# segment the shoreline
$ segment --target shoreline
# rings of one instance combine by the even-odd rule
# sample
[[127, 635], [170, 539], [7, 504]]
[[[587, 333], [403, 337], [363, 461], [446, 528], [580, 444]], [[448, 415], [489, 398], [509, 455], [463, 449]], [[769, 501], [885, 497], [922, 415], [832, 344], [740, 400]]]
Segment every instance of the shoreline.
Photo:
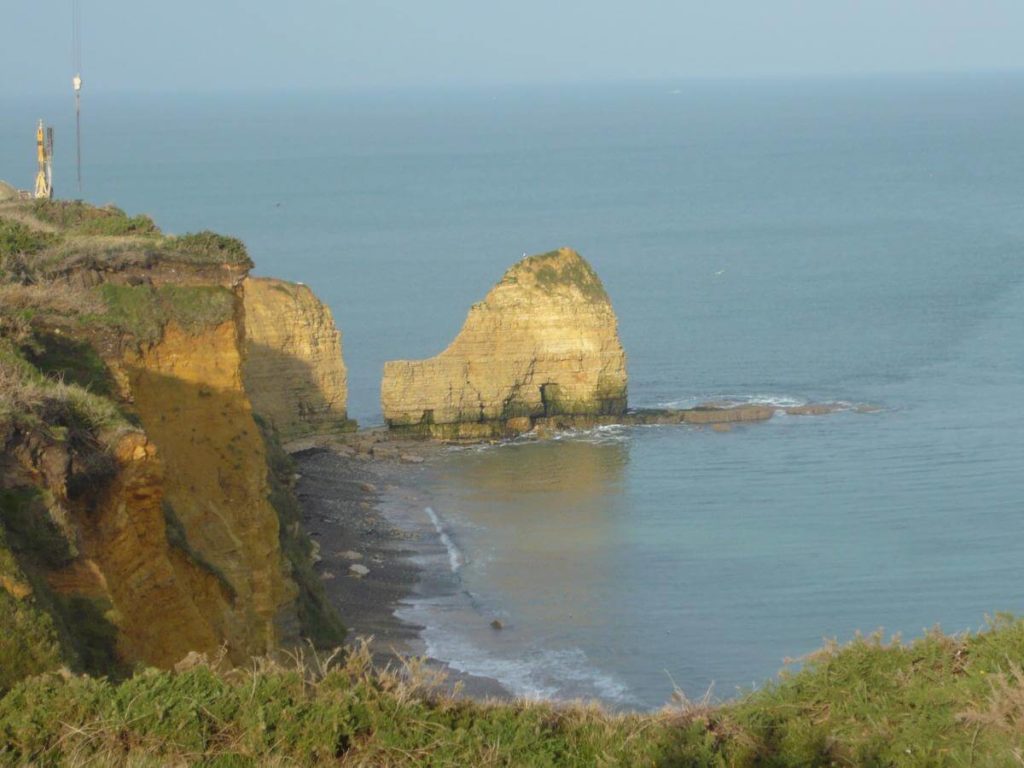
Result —
[[[429, 565], [453, 555], [430, 510], [432, 504], [424, 490], [424, 480], [449, 450], [471, 445], [548, 440], [558, 434], [590, 430], [578, 426], [552, 430], [542, 423], [531, 434], [515, 438], [448, 441], [398, 434], [380, 426], [342, 434], [313, 436], [284, 445], [296, 464], [295, 489], [302, 511], [303, 523], [316, 548], [315, 572], [320, 576], [326, 595], [348, 630], [347, 647], [367, 641], [377, 667], [402, 666], [406, 659], [422, 659], [430, 669], [443, 672], [443, 689], [477, 700], [514, 700], [519, 698], [499, 679], [465, 673], [430, 655], [423, 634], [425, 627], [398, 615], [419, 601], [451, 596], [451, 583]], [[833, 402], [795, 405], [772, 405], [718, 401], [683, 409], [640, 409], [613, 423], [624, 427], [680, 425], [698, 431], [726, 432], [768, 420], [778, 412], [797, 417], [828, 415], [842, 410], [868, 414], [880, 410], [872, 406]]]
[[[416, 520], [423, 512], [413, 475], [427, 470], [429, 463], [440, 456], [445, 446], [420, 442], [406, 444], [389, 441], [386, 449], [357, 452], [340, 440], [330, 445], [303, 448], [291, 454], [298, 469], [295, 490], [302, 509], [303, 525], [317, 547], [319, 560], [313, 567], [322, 580], [327, 598], [338, 611], [348, 631], [347, 646], [367, 641], [377, 666], [401, 666], [404, 659], [423, 658], [428, 667], [445, 673], [445, 689], [476, 700], [511, 700], [515, 698], [498, 680], [462, 673], [442, 661], [426, 656], [426, 646], [420, 635], [422, 627], [399, 618], [395, 611], [428, 594], [416, 594], [424, 584], [425, 568], [414, 559], [435, 552], [444, 545], [433, 540], [428, 518]], [[353, 572], [352, 565], [368, 569], [363, 575]], [[354, 435], [352, 439], [375, 434], [372, 430]]]

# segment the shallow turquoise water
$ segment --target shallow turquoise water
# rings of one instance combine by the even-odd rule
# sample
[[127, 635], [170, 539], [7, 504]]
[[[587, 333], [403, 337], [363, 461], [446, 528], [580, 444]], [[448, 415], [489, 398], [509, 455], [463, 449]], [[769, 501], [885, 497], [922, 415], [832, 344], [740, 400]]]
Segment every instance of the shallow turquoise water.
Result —
[[[819, 646], [822, 637], [884, 628], [912, 635], [937, 622], [950, 631], [978, 627], [988, 612], [1024, 610], [1024, 430], [1024, 152], [1024, 76], [800, 82], [671, 84], [457, 93], [320, 94], [165, 98], [97, 96], [86, 103], [86, 197], [152, 213], [170, 231], [212, 227], [245, 238], [262, 272], [310, 283], [332, 307], [344, 334], [354, 417], [378, 422], [377, 389], [384, 360], [435, 354], [454, 336], [468, 309], [519, 255], [572, 244], [593, 262], [613, 298], [629, 360], [633, 405], [684, 404], [707, 398], [830, 400], [877, 404], [881, 413], [782, 418], [724, 434], [668, 427], [601, 431], [548, 443], [452, 453], [429, 488], [431, 509], [462, 555], [456, 575], [446, 557], [433, 564], [453, 593], [412, 605], [432, 652], [470, 671], [499, 676], [520, 692], [560, 696], [593, 695], [632, 706], [658, 706], [676, 684], [696, 696], [713, 682], [720, 697], [771, 677], [783, 661]], [[70, 174], [67, 105], [0, 100], [0, 177], [29, 185], [35, 118], [58, 113], [58, 186]], [[498, 634], [487, 626], [496, 615], [508, 626]]]

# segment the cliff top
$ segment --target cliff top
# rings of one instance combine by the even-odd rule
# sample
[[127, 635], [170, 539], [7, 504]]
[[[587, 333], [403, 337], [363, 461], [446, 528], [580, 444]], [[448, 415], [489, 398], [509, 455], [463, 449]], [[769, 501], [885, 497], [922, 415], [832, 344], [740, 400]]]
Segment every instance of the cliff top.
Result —
[[26, 272], [45, 277], [92, 269], [115, 271], [144, 266], [151, 270], [162, 264], [199, 267], [226, 267], [245, 272], [253, 265], [242, 241], [207, 231], [176, 236], [164, 234], [149, 216], [144, 215], [130, 216], [115, 206], [96, 207], [79, 201], [30, 200], [6, 199], [0, 193], [0, 281], [11, 272]]
[[528, 256], [508, 269], [500, 281], [498, 286], [511, 284], [538, 288], [548, 294], [570, 294], [575, 292], [588, 301], [609, 301], [609, 297], [597, 273], [579, 253], [567, 246], [545, 253]]

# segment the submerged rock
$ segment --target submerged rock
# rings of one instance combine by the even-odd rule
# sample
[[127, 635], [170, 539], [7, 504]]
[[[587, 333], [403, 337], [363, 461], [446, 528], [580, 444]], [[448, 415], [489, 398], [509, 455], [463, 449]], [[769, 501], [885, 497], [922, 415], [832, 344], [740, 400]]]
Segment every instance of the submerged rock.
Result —
[[370, 574], [370, 569], [362, 564], [356, 563], [349, 566], [349, 572], [354, 576], [360, 578]]
[[480, 438], [509, 436], [530, 430], [535, 419], [568, 416], [599, 418], [624, 414], [627, 403], [626, 358], [617, 333], [617, 319], [601, 281], [589, 264], [575, 251], [567, 248], [526, 258], [509, 269], [484, 300], [471, 308], [461, 331], [446, 350], [434, 358], [420, 361], [394, 361], [386, 364], [382, 386], [382, 408], [389, 428], [433, 437]]

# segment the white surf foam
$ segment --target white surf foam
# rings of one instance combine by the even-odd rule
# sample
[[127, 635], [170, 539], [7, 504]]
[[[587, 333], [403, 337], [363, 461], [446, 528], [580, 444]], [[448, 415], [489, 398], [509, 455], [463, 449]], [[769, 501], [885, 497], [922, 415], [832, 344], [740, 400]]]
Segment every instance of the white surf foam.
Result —
[[425, 511], [438, 535], [440, 540], [445, 547], [447, 551], [451, 573], [457, 573], [464, 563], [464, 559], [462, 554], [449, 535], [435, 511], [430, 507], [426, 507]]
[[711, 394], [689, 397], [658, 403], [657, 407], [676, 409], [686, 409], [693, 408], [706, 403], [727, 403], [739, 405], [764, 405], [782, 408], [799, 406], [807, 404], [807, 399], [781, 394], [743, 394], [737, 395]]
[[399, 610], [395, 615], [424, 627], [421, 633], [426, 655], [444, 662], [457, 671], [472, 675], [496, 680], [515, 696], [537, 700], [599, 699], [612, 704], [637, 706], [641, 703], [622, 682], [612, 675], [596, 668], [580, 648], [547, 649], [531, 647], [520, 650], [511, 658], [499, 652], [479, 646], [463, 636], [440, 626], [439, 615], [444, 615], [444, 609], [427, 600]]

